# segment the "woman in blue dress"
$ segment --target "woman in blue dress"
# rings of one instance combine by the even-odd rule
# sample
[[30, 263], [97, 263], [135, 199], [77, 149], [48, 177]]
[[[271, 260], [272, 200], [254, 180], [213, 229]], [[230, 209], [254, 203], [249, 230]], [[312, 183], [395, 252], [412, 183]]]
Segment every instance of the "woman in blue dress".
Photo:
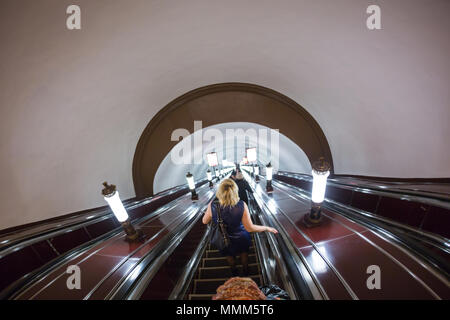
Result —
[[240, 255], [244, 275], [248, 276], [248, 253], [251, 242], [250, 232], [268, 232], [277, 233], [276, 229], [266, 226], [256, 225], [252, 223], [247, 205], [243, 201], [239, 199], [238, 188], [235, 182], [231, 179], [225, 179], [219, 186], [216, 194], [218, 201], [214, 201], [209, 204], [202, 221], [204, 224], [208, 224], [212, 219], [217, 224], [217, 215], [218, 207], [220, 207], [220, 213], [225, 225], [227, 226], [227, 232], [230, 239], [230, 245], [225, 249], [220, 252], [222, 256], [226, 256], [228, 262], [232, 270], [233, 277], [238, 275], [235, 263], [235, 256]]

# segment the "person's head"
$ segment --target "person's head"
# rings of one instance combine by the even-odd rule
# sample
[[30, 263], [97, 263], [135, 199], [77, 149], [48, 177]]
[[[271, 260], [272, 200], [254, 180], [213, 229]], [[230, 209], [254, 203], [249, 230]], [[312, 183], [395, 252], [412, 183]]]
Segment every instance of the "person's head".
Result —
[[212, 297], [213, 300], [266, 300], [266, 297], [263, 293], [258, 287], [256, 283], [250, 278], [245, 278], [235, 277], [229, 279], [222, 285], [217, 289], [217, 294]]
[[225, 206], [234, 206], [239, 202], [238, 187], [235, 182], [231, 179], [226, 179], [222, 181], [222, 182], [219, 186], [216, 195], [219, 201], [220, 205]]
[[240, 180], [242, 180], [244, 178], [242, 172], [240, 171], [238, 171], [235, 176], [235, 179]]

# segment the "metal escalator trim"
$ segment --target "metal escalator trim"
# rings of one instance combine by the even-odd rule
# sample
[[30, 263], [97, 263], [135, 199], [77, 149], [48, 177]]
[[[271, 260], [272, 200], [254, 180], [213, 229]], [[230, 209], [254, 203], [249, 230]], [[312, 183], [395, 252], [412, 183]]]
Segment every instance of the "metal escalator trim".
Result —
[[[406, 192], [409, 190], [403, 189], [392, 189], [382, 188], [380, 185], [376, 187], [367, 185], [361, 186], [357, 186], [350, 184], [334, 181], [332, 177], [331, 179], [328, 179], [328, 184], [332, 186], [336, 186], [348, 190], [353, 190], [365, 193], [373, 194], [390, 197], [392, 198], [405, 199], [412, 201], [429, 204], [445, 208], [450, 209], [449, 197], [445, 197], [439, 196], [435, 193], [423, 192]], [[277, 174], [284, 176], [302, 180], [312, 182], [312, 177], [308, 176], [302, 176], [301, 174], [287, 173], [279, 170]]]
[[321, 253], [317, 246], [301, 229], [299, 229], [289, 216], [279, 207], [277, 205], [277, 208], [283, 215], [291, 224], [296, 231], [303, 236], [314, 249], [317, 253], [334, 273], [341, 283], [345, 288], [350, 295], [354, 300], [359, 300], [358, 296], [356, 294], [350, 286], [345, 279], [331, 262], [325, 255]]
[[[3, 290], [0, 296], [2, 299], [5, 295], [15, 299], [19, 298], [33, 286], [43, 281], [56, 269], [60, 267], [68, 261], [75, 259], [80, 256], [88, 250], [94, 247], [100, 243], [119, 235], [124, 232], [122, 227], [117, 227], [109, 232], [67, 252], [51, 261], [35, 271], [24, 276], [16, 281], [8, 287]], [[180, 205], [180, 199], [190, 197], [190, 194], [185, 194], [173, 200], [149, 214], [139, 219], [133, 220], [133, 223], [138, 224], [144, 221], [150, 222], [167, 212]], [[20, 285], [19, 291], [10, 293], [10, 287], [15, 286], [19, 283], [27, 280], [28, 277], [30, 282], [35, 278], [44, 273], [46, 274], [37, 281], [23, 285]], [[81, 261], [79, 263], [84, 261], [104, 247], [101, 247], [93, 253], [89, 255]], [[66, 275], [66, 273], [61, 273], [58, 277]]]
[[[267, 265], [269, 258], [269, 254], [266, 247], [262, 245], [262, 240], [260, 234], [256, 232], [255, 234], [254, 232], [255, 249], [259, 262], [262, 267], [262, 271], [260, 272], [262, 276], [261, 280], [263, 285], [275, 283], [274, 277], [270, 271], [271, 268]], [[255, 200], [250, 195], [247, 189], [245, 192], [247, 196], [248, 202], [248, 209], [251, 217], [258, 216], [254, 208], [254, 204]]]
[[192, 281], [194, 276], [197, 269], [199, 265], [202, 260], [204, 254], [209, 243], [209, 238], [211, 229], [209, 224], [200, 242], [193, 255], [194, 258], [190, 260], [188, 264], [183, 268], [183, 271], [170, 295], [169, 296], [168, 300], [179, 300], [184, 298], [187, 291]]
[[[99, 281], [83, 299], [84, 300], [88, 300], [103, 283], [121, 267], [128, 261], [128, 259], [132, 258], [134, 254], [142, 249], [142, 247], [146, 245], [152, 241], [156, 238], [159, 237], [162, 232], [166, 230], [169, 226], [173, 225], [184, 218], [184, 217], [180, 215], [169, 222], [170, 223], [160, 230], [150, 238], [145, 241], [144, 243], [133, 251], [111, 270]], [[153, 250], [153, 249], [149, 251], [150, 254]], [[162, 239], [161, 238], [160, 242], [164, 240]], [[156, 245], [154, 249], [155, 249], [157, 245]], [[184, 213], [187, 211], [183, 212]]]
[[[25, 232], [33, 228], [31, 228], [23, 231], [26, 235], [10, 233], [3, 235], [0, 239], [0, 259], [10, 253], [37, 242], [71, 231], [108, 219], [114, 216], [109, 208], [104, 208], [97, 211], [85, 213], [79, 216], [69, 217], [63, 221], [57, 221], [34, 227], [35, 229], [43, 227], [45, 229], [29, 233]], [[127, 210], [132, 210], [138, 207], [145, 205], [162, 197], [170, 195], [184, 188], [184, 186], [182, 185], [151, 197], [131, 202], [124, 205]]]
[[450, 239], [434, 233], [432, 233], [400, 223], [390, 219], [368, 212], [364, 210], [340, 203], [331, 199], [326, 198], [324, 203], [334, 204], [350, 211], [354, 211], [369, 218], [371, 218], [399, 228], [408, 230], [416, 234], [415, 237], [423, 237], [427, 239], [421, 239], [421, 241], [426, 241], [430, 244], [438, 247], [445, 252], [450, 253]]
[[[433, 296], [437, 299], [441, 300], [441, 297], [435, 292], [418, 276], [397, 259], [385, 250], [375, 243], [363, 235], [361, 233], [346, 225], [340, 221], [326, 214], [327, 213], [321, 213], [325, 216], [332, 220], [341, 225], [348, 230], [349, 230], [356, 234], [368, 243], [381, 252], [390, 259], [396, 264], [398, 265], [405, 271], [409, 274], [417, 281]], [[292, 199], [297, 200], [298, 198], [294, 195], [290, 194], [287, 187], [283, 188], [286, 192]], [[389, 243], [393, 245], [391, 242], [386, 240]], [[345, 218], [350, 221], [346, 216]]]
[[255, 249], [258, 259], [259, 262], [262, 266], [261, 270], [262, 280], [262, 284], [265, 285], [272, 283], [275, 283], [271, 272], [269, 272], [269, 268], [267, 265], [267, 261], [269, 260], [268, 255], [266, 248], [263, 247], [262, 242], [262, 241], [259, 234], [255, 234]]
[[[306, 284], [315, 300], [320, 300], [322, 299], [329, 300], [328, 296], [322, 285], [314, 273], [311, 267], [304, 256], [292, 242], [292, 240], [289, 236], [283, 225], [276, 220], [275, 218], [271, 217], [272, 223], [267, 224], [270, 225], [275, 226], [279, 233], [282, 239], [282, 243], [286, 245], [288, 250], [291, 254], [291, 256], [294, 260], [296, 268], [299, 269], [298, 271], [303, 280]], [[261, 198], [258, 202], [260, 207], [263, 211], [270, 212], [270, 209]], [[276, 243], [273, 243], [274, 247], [276, 247]]]
[[[325, 290], [317, 277], [313, 271], [309, 263], [303, 254], [293, 242], [283, 225], [277, 221], [268, 205], [257, 191], [257, 183], [250, 179], [250, 185], [254, 191], [253, 196], [263, 213], [265, 211], [265, 216], [273, 222], [268, 225], [276, 226], [283, 241], [278, 241], [279, 244], [286, 246], [287, 250], [290, 254], [290, 256], [294, 261], [294, 265], [298, 272], [300, 277], [309, 289], [314, 299], [319, 300], [325, 299], [330, 300]], [[244, 172], [244, 175], [248, 181], [249, 176], [247, 172]], [[259, 178], [262, 178], [261, 174]], [[265, 194], [262, 191], [261, 194]]]
[[[255, 191], [253, 195], [262, 211], [269, 217], [272, 222], [270, 225], [275, 226], [278, 231], [283, 241], [280, 243], [284, 243], [294, 260], [294, 264], [302, 280], [306, 285], [311, 293], [313, 298], [317, 300], [323, 300], [321, 299], [330, 300], [325, 290], [313, 271], [307, 260], [295, 245], [282, 224], [277, 221], [267, 204], [256, 191], [255, 184], [252, 180], [251, 185]], [[244, 177], [248, 174], [244, 173]]]
[[[416, 251], [407, 244], [389, 231], [381, 227], [370, 222], [364, 221], [357, 217], [350, 216], [335, 207], [343, 207], [347, 209], [345, 205], [339, 205], [339, 203], [333, 203], [334, 207], [326, 204], [324, 207], [332, 210], [347, 220], [364, 226], [368, 228], [368, 230], [378, 237], [401, 251], [424, 268], [447, 286], [450, 285], [449, 281], [440, 273], [438, 272], [427, 263], [422, 260], [419, 256], [414, 255], [411, 251]], [[283, 182], [277, 182], [276, 183], [283, 185], [297, 196], [303, 198], [301, 199], [309, 200], [309, 198], [302, 194], [300, 190]], [[384, 253], [384, 249], [380, 248], [370, 240], [366, 238], [351, 228], [345, 225], [341, 222], [325, 214], [329, 218], [338, 222], [348, 229], [356, 233], [369, 243], [371, 244]], [[434, 291], [425, 284], [421, 279], [416, 277], [407, 267], [402, 265], [408, 272], [426, 288], [430, 290], [434, 296], [439, 296]], [[386, 253], [395, 263], [401, 263], [387, 252]], [[358, 210], [352, 209], [349, 211], [356, 211]], [[436, 267], [441, 270], [438, 265]]]
[[[333, 210], [348, 220], [362, 225], [366, 227], [379, 237], [388, 242], [409, 256], [418, 263], [443, 282], [447, 284], [447, 280], [440, 274], [443, 273], [448, 274], [436, 261], [432, 260], [421, 252], [416, 251], [419, 249], [411, 247], [411, 243], [404, 238], [390, 230], [390, 223], [386, 226], [383, 225], [384, 222], [379, 219], [371, 220], [372, 216], [367, 215], [365, 211], [344, 205], [334, 201], [325, 200], [325, 204], [324, 207]], [[308, 201], [311, 199], [306, 195], [309, 193], [302, 189], [280, 181], [275, 182], [292, 189], [300, 197]], [[431, 244], [437, 248], [447, 253], [449, 252], [435, 243], [426, 241], [426, 243]], [[405, 237], [411, 237], [411, 233], [407, 233]], [[401, 227], [398, 232], [404, 232]], [[419, 238], [419, 242], [424, 240]], [[439, 270], [441, 272], [437, 272], [435, 269]], [[385, 237], [381, 236], [382, 233]], [[388, 237], [391, 241], [387, 240]], [[404, 249], [405, 246], [408, 250]], [[413, 251], [416, 254], [412, 254]]]
[[[273, 235], [269, 234], [268, 237], [269, 246], [271, 247], [274, 252], [277, 265], [281, 268], [281, 274], [279, 274], [283, 283], [283, 288], [289, 295], [292, 299], [298, 300], [299, 296], [295, 289], [295, 285], [290, 276], [289, 277], [289, 272], [288, 268], [285, 264], [283, 259], [283, 255], [278, 248], [276, 241]], [[274, 284], [275, 282], [272, 275], [269, 271], [269, 266], [266, 265], [266, 258], [263, 263], [265, 270], [266, 274], [270, 275], [266, 284]], [[261, 243], [259, 243], [259, 248], [263, 247]], [[310, 297], [304, 297], [308, 299]], [[257, 235], [259, 239], [259, 235], [257, 234]], [[312, 293], [311, 296], [312, 299]]]
[[[149, 239], [145, 241], [142, 245], [137, 248], [126, 257], [122, 260], [125, 261], [131, 256], [139, 250], [143, 246], [157, 237], [161, 232], [168, 227], [164, 227]], [[87, 260], [94, 255], [99, 252], [111, 243], [106, 243], [96, 250], [89, 254], [76, 264], [79, 265]], [[30, 299], [34, 298], [43, 291], [56, 281], [61, 277], [67, 274], [63, 272], [33, 295]], [[152, 216], [151, 220], [145, 220], [145, 223], [150, 223], [157, 218], [164, 214], [168, 212], [180, 204], [176, 204], [171, 207], [157, 215]], [[123, 228], [118, 228], [120, 231], [112, 236], [124, 236]], [[104, 277], [101, 281], [99, 282], [104, 282]], [[117, 264], [114, 270], [118, 268]], [[119, 267], [123, 264], [120, 262]], [[85, 252], [81, 252], [80, 255], [81, 255]], [[97, 283], [96, 287], [100, 285]], [[92, 292], [88, 293], [89, 296]], [[46, 278], [49, 274], [44, 277]]]
[[[280, 267], [281, 271], [280, 277], [283, 284], [283, 288], [289, 295], [292, 299], [298, 300], [300, 296], [296, 293], [295, 286], [289, 276], [289, 272], [287, 267], [284, 262], [283, 256], [276, 245], [276, 241], [275, 236], [271, 233], [267, 233], [267, 239], [268, 243], [271, 249], [274, 253], [275, 259], [277, 261], [270, 260], [276, 263]], [[260, 265], [262, 265], [263, 269], [262, 275], [264, 279], [264, 284], [276, 284], [275, 277], [270, 270], [274, 270], [274, 266], [268, 266], [269, 257], [269, 253], [267, 252], [267, 248], [263, 246], [261, 237], [259, 233], [255, 233], [255, 247], [257, 253], [259, 257]], [[257, 201], [251, 196], [248, 198], [254, 200], [249, 202], [250, 206], [249, 209], [252, 215], [258, 216], [259, 220], [265, 225], [268, 225], [263, 216], [259, 216], [255, 211], [253, 203]]]
[[[151, 250], [144, 255], [133, 267], [126, 277], [122, 278], [110, 292], [105, 299], [115, 300], [120, 299], [128, 299], [128, 295], [133, 294], [133, 297], [137, 297], [142, 294], [144, 289], [168, 257], [182, 240], [187, 233], [193, 226], [193, 218], [196, 222], [200, 217], [198, 213], [203, 210], [205, 205], [213, 198], [214, 193], [208, 197], [207, 201], [199, 201], [194, 208], [186, 209], [192, 212], [183, 220], [183, 224], [166, 236]], [[179, 234], [174, 238], [172, 238], [174, 234]], [[155, 259], [158, 254], [160, 254], [156, 260]], [[207, 194], [212, 192], [208, 190]], [[179, 236], [181, 231], [182, 237]], [[145, 274], [141, 274], [143, 270]]]
[[[396, 222], [392, 220], [381, 217], [379, 215], [373, 214], [363, 210], [346, 205], [340, 203], [330, 199], [325, 198], [324, 205], [329, 207], [333, 205], [341, 209], [348, 211], [353, 214], [362, 215], [393, 227], [402, 229], [402, 231], [407, 232], [407, 236], [412, 237], [425, 242], [447, 253], [450, 253], [449, 246], [450, 248], [450, 241], [449, 239], [433, 233], [431, 233]], [[275, 182], [288, 187], [291, 187], [298, 191], [299, 196], [309, 200], [311, 198], [307, 196], [310, 192], [282, 181], [277, 181]], [[435, 263], [431, 263], [438, 268], [439, 268]], [[373, 224], [376, 222], [366, 222]], [[425, 239], [421, 238], [422, 235]]]

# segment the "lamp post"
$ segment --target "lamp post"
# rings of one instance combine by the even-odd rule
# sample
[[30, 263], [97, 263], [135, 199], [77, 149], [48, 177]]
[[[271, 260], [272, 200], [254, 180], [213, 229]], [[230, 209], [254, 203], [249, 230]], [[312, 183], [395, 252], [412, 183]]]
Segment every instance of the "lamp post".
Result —
[[209, 187], [211, 188], [213, 187], [212, 174], [211, 170], [209, 168], [207, 171], [207, 178], [209, 182]]
[[269, 192], [273, 192], [272, 181], [273, 172], [273, 168], [270, 162], [269, 163], [266, 167], [266, 191]]
[[255, 147], [250, 148], [246, 149], [246, 155], [249, 163], [251, 163], [251, 177], [255, 177], [255, 171], [254, 162], [256, 162], [257, 158], [257, 152]]
[[322, 156], [319, 160], [313, 163], [312, 168], [313, 183], [311, 199], [311, 209], [310, 213], [305, 215], [303, 220], [304, 224], [308, 227], [312, 227], [320, 225], [322, 221], [321, 211], [321, 207], [324, 200], [326, 188], [327, 178], [330, 173], [330, 165]]
[[217, 168], [213, 169], [215, 170], [215, 176], [217, 179], [218, 182], [220, 180], [219, 173]]
[[259, 174], [259, 166], [260, 165], [256, 164], [255, 169], [255, 181], [258, 182], [260, 181]]
[[196, 193], [195, 186], [195, 184], [194, 177], [189, 171], [186, 176], [186, 178], [189, 188], [191, 191], [191, 199], [195, 201], [196, 200], [198, 200], [198, 194]]
[[142, 230], [136, 230], [133, 226], [125, 209], [119, 197], [119, 193], [116, 189], [116, 185], [110, 185], [106, 182], [103, 183], [104, 188], [102, 191], [105, 201], [107, 202], [114, 214], [117, 219], [122, 225], [126, 234], [126, 240], [130, 242], [138, 241], [142, 239], [143, 235]]
[[211, 152], [206, 155], [207, 159], [208, 166], [212, 168], [213, 171], [214, 169], [215, 176], [217, 179], [218, 180], [219, 180], [218, 171], [217, 173], [218, 160], [217, 153], [215, 152]]

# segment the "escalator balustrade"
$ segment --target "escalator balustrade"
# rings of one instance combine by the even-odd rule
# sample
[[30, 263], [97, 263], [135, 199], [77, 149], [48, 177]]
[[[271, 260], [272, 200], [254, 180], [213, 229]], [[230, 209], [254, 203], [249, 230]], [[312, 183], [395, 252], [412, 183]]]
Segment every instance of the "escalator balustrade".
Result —
[[[190, 300], [211, 300], [212, 296], [216, 293], [216, 289], [231, 277], [232, 275], [231, 269], [225, 257], [221, 256], [218, 250], [216, 250], [209, 244], [202, 258], [193, 283], [192, 293], [188, 294], [187, 298]], [[249, 277], [255, 281], [260, 287], [262, 280], [261, 269], [255, 249], [255, 242], [253, 238], [249, 253]], [[242, 265], [238, 257], [236, 265], [240, 275], [242, 276]]]

